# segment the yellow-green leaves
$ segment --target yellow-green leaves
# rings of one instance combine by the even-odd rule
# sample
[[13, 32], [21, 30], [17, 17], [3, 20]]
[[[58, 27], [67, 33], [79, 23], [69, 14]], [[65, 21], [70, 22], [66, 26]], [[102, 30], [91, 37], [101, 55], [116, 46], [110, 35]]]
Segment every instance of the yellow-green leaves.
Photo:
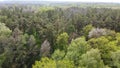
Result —
[[97, 49], [91, 49], [91, 50], [81, 56], [81, 60], [79, 62], [81, 63], [78, 65], [82, 67], [85, 68], [83, 67], [88, 68], [104, 68], [104, 64], [102, 60], [101, 59], [100, 51]]
[[59, 60], [63, 59], [65, 55], [65, 51], [62, 50], [61, 52], [58, 48], [57, 51], [56, 49], [52, 55], [52, 58], [55, 60]]
[[66, 50], [68, 45], [68, 39], [69, 37], [67, 33], [65, 32], [61, 34], [57, 37], [56, 43], [57, 43], [56, 49], [57, 48], [61, 50]]
[[85, 26], [82, 31], [83, 31], [85, 37], [87, 37], [89, 33], [94, 27], [90, 24], [86, 26]]
[[35, 65], [32, 66], [32, 68], [74, 68], [74, 65], [72, 61], [66, 60], [60, 60], [56, 61], [45, 57], [46, 58], [42, 58], [41, 61], [37, 61], [36, 60]]
[[65, 57], [67, 59], [74, 61], [74, 62], [77, 66], [79, 64], [78, 61], [80, 60], [80, 56], [85, 53], [90, 49], [90, 47], [87, 43], [87, 40], [86, 42], [84, 37], [79, 37], [81, 38], [78, 38], [72, 41], [68, 48], [67, 53]]
[[116, 68], [120, 68], [120, 50], [119, 50], [115, 52], [112, 52], [112, 54], [113, 66], [118, 67]]
[[56, 64], [55, 61], [51, 60], [53, 59], [46, 58], [42, 58], [41, 61], [36, 61], [34, 66], [33, 64], [33, 68], [56, 68]]
[[0, 36], [4, 36], [8, 37], [11, 33], [12, 32], [7, 26], [6, 27], [4, 23], [0, 23]]

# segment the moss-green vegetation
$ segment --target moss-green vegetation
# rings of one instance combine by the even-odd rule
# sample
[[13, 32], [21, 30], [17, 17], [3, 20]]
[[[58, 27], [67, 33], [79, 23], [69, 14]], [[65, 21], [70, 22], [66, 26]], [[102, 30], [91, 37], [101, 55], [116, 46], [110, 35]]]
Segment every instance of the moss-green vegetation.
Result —
[[[72, 8], [68, 5], [64, 6], [65, 5], [59, 6], [54, 5], [50, 6], [51, 5], [45, 6], [36, 5], [22, 6], [10, 6], [1, 6], [4, 8], [0, 8], [0, 68], [120, 68], [120, 9], [112, 9], [107, 7], [105, 8], [98, 8], [96, 4], [95, 7], [97, 8], [91, 8], [85, 7], [86, 5], [81, 6], [78, 4], [72, 4]], [[89, 6], [90, 7], [93, 5]], [[104, 6], [106, 5], [101, 5]]]

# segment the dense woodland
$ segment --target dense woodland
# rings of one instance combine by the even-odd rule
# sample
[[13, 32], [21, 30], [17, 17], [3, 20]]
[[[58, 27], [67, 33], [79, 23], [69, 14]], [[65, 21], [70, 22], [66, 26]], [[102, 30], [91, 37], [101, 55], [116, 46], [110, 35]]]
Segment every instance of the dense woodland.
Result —
[[35, 5], [31, 5], [27, 6], [23, 5], [5, 5], [0, 7], [0, 68], [120, 68], [120, 9], [108, 8], [100, 8], [84, 7], [86, 8], [73, 6], [67, 7], [47, 6]]

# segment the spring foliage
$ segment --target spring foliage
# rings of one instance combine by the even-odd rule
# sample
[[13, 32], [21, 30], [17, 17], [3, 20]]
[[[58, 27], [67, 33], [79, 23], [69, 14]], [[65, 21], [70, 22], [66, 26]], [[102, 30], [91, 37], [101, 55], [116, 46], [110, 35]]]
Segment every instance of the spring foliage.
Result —
[[[92, 8], [85, 7], [87, 8], [83, 8], [84, 4], [79, 3], [73, 5], [77, 5], [76, 7], [74, 6], [70, 7], [70, 4], [61, 3], [57, 4], [51, 3], [46, 6], [44, 6], [44, 4], [39, 5], [35, 5], [31, 4], [31, 5], [26, 4], [22, 5], [6, 5], [0, 4], [0, 68], [120, 68], [120, 15], [120, 9], [110, 7], [110, 8], [104, 6], [106, 5], [100, 4], [105, 7], [103, 8], [94, 8], [90, 3], [91, 7]], [[97, 5], [93, 3], [94, 7]], [[118, 8], [118, 6], [120, 4], [116, 4]], [[60, 5], [61, 4], [65, 6], [60, 6]]]

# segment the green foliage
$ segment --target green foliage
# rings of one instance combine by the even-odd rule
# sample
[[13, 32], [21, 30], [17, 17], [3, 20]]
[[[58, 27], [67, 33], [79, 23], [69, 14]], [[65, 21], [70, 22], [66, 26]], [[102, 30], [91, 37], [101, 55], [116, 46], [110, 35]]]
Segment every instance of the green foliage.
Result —
[[115, 52], [112, 52], [112, 57], [113, 63], [112, 63], [114, 67], [119, 68], [120, 68], [120, 50], [119, 50]]
[[[119, 61], [120, 39], [120, 9], [114, 8], [109, 3], [106, 9], [104, 4], [97, 4], [97, 6], [94, 4], [84, 4], [74, 3], [78, 6], [69, 7], [71, 6], [68, 6], [73, 4], [64, 4], [60, 3], [59, 6], [57, 2], [57, 4], [51, 3], [53, 4], [47, 4], [47, 6], [42, 4], [40, 5], [27, 5], [29, 4], [21, 5], [5, 5], [1, 4], [0, 9], [0, 23], [0, 35], [0, 64], [1, 68], [32, 68], [32, 65], [35, 61], [36, 61], [36, 62], [33, 66], [43, 68], [42, 64], [46, 68], [51, 68], [51, 64], [54, 68], [103, 68], [108, 68], [107, 66], [111, 67], [112, 68], [119, 68]], [[83, 8], [84, 6], [89, 7], [98, 7], [96, 8]], [[117, 6], [118, 8], [118, 4], [111, 4]], [[46, 58], [43, 56], [46, 56], [50, 58]], [[101, 6], [105, 8], [100, 8]], [[80, 36], [84, 36], [85, 37], [80, 37]], [[37, 61], [35, 60], [39, 60], [41, 61]]]
[[66, 60], [60, 60], [56, 62], [57, 67], [55, 68], [75, 68], [74, 63], [72, 61]]
[[7, 27], [6, 27], [4, 23], [0, 23], [0, 36], [6, 36], [6, 37], [10, 36], [10, 35], [12, 31]]
[[64, 51], [60, 51], [58, 48], [57, 51], [56, 49], [52, 55], [52, 58], [55, 60], [60, 60], [64, 58], [65, 54], [65, 52]]
[[40, 7], [39, 11], [44, 12], [51, 10], [54, 10], [54, 7], [49, 7], [51, 6], [47, 7], [49, 6], [42, 6], [44, 7]]
[[117, 45], [120, 46], [120, 33], [117, 33], [116, 35]]
[[57, 43], [56, 49], [57, 48], [61, 50], [65, 50], [65, 52], [68, 46], [68, 39], [69, 37], [67, 33], [63, 33], [61, 34], [57, 37], [56, 43]]
[[100, 48], [98, 49], [103, 48], [101, 47], [105, 45], [110, 41], [108, 39], [103, 36], [99, 38], [93, 38], [88, 41], [88, 42], [92, 47], [93, 48]]
[[4, 62], [6, 58], [5, 54], [1, 54], [0, 57], [0, 68], [2, 68], [3, 62]]
[[89, 33], [93, 28], [94, 27], [90, 24], [88, 25], [87, 25], [83, 28], [82, 32], [83, 32], [85, 37], [87, 37]]
[[79, 37], [81, 38], [78, 38], [74, 40], [72, 40], [72, 41], [68, 48], [67, 53], [65, 57], [65, 58], [70, 60], [73, 61], [74, 61], [75, 65], [78, 65], [80, 63], [78, 61], [80, 60], [80, 56], [85, 53], [90, 49], [90, 45], [87, 44], [87, 40], [86, 42], [84, 37]]
[[5, 52], [6, 43], [8, 43], [8, 41], [7, 41], [10, 36], [12, 31], [3, 23], [0, 23], [0, 68], [2, 68], [2, 66], [4, 62], [5, 61], [7, 56], [5, 56], [6, 52], [5, 54], [6, 50]]
[[91, 39], [88, 41], [90, 45], [94, 48], [98, 48], [100, 50], [102, 59], [104, 60], [104, 63], [109, 65], [110, 66], [112, 61], [111, 60], [111, 56], [112, 56], [111, 52], [114, 52], [118, 49], [116, 45], [116, 41], [110, 41], [106, 38], [105, 37], [101, 37], [96, 39], [95, 38]]
[[[3, 64], [7, 64], [2, 66], [6, 68], [7, 68], [11, 67], [9, 68], [15, 68], [20, 67], [20, 66], [24, 68], [25, 67], [31, 67], [33, 63], [37, 58], [38, 56], [39, 58], [39, 54], [38, 50], [39, 52], [39, 48], [36, 44], [36, 41], [33, 35], [23, 34], [22, 33], [17, 27], [13, 32], [12, 36], [9, 38], [7, 42], [5, 47], [4, 48], [5, 55], [5, 59]], [[18, 64], [20, 63], [25, 63], [23, 64]], [[9, 61], [11, 62], [8, 62]], [[27, 61], [29, 62], [26, 62]]]
[[53, 59], [46, 58], [42, 58], [41, 61], [37, 61], [36, 60], [35, 65], [34, 64], [32, 68], [50, 68], [53, 67], [51, 68], [56, 68], [56, 64], [55, 61], [51, 60]]
[[83, 68], [105, 68], [105, 66], [101, 58], [101, 57], [100, 53], [98, 49], [91, 49], [91, 50], [81, 56], [81, 60], [78, 61], [80, 62], [79, 66]]
[[71, 24], [69, 24], [68, 26], [67, 24], [66, 31], [68, 34], [75, 32], [75, 26]]
[[35, 65], [34, 64], [32, 68], [74, 68], [74, 65], [71, 61], [67, 60], [61, 60], [57, 61], [47, 58], [42, 58], [41, 61], [37, 61], [36, 60]]

